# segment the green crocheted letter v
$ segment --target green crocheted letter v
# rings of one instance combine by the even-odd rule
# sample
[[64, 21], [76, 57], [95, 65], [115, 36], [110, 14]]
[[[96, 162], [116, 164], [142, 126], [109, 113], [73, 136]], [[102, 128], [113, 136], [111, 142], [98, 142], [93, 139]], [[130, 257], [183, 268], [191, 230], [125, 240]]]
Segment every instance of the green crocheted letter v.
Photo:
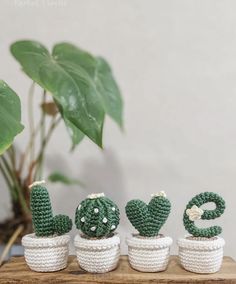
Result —
[[[203, 237], [210, 238], [218, 235], [222, 232], [222, 228], [219, 226], [212, 226], [208, 228], [197, 228], [194, 223], [194, 221], [200, 219], [205, 220], [209, 220], [214, 219], [220, 217], [224, 213], [225, 207], [225, 203], [224, 199], [217, 194], [212, 192], [204, 192], [193, 197], [187, 205], [183, 217], [183, 222], [186, 230], [195, 237]], [[204, 210], [200, 208], [204, 203], [214, 202], [217, 207], [213, 210]]]
[[128, 202], [125, 208], [127, 217], [131, 223], [139, 233], [141, 237], [142, 236], [149, 237], [153, 237], [158, 235], [161, 228], [166, 221], [170, 213], [171, 207], [171, 203], [166, 197], [165, 192], [160, 192], [159, 194], [155, 194], [152, 198], [148, 205], [142, 201], [138, 199], [132, 200]]

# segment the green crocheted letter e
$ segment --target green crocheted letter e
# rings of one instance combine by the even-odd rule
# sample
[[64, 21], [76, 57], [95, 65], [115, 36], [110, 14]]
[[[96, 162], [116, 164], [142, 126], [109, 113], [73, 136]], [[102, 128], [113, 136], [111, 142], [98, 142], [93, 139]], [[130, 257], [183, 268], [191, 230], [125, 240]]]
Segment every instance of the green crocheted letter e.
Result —
[[[200, 228], [196, 227], [194, 221], [201, 219], [204, 220], [209, 220], [214, 219], [220, 217], [224, 213], [225, 207], [225, 203], [224, 199], [217, 194], [212, 192], [205, 192], [195, 196], [187, 205], [183, 217], [183, 221], [185, 228], [189, 233], [195, 237], [201, 237], [210, 238], [218, 235], [222, 232], [222, 228], [219, 226], [213, 226], [206, 228]], [[204, 210], [200, 208], [203, 204], [212, 202], [216, 204], [216, 208], [212, 210]]]
[[36, 236], [41, 237], [46, 237], [54, 235], [54, 234], [61, 235], [70, 231], [72, 226], [72, 220], [67, 216], [62, 215], [58, 215], [54, 217], [53, 216], [50, 199], [47, 189], [42, 185], [43, 181], [41, 182], [35, 182], [30, 186], [31, 190], [30, 197], [30, 203], [32, 214], [32, 219], [34, 231]]
[[36, 183], [35, 182], [35, 186], [34, 183], [31, 190], [30, 198], [30, 202], [32, 214], [32, 218], [33, 226], [35, 233], [36, 236], [42, 237], [46, 236], [50, 236], [54, 234], [53, 223], [53, 216], [50, 199], [49, 196], [47, 189], [40, 184]]
[[166, 221], [170, 213], [171, 207], [171, 203], [166, 197], [165, 193], [163, 192], [154, 195], [148, 205], [142, 201], [138, 199], [132, 200], [128, 202], [125, 208], [127, 217], [131, 223], [139, 233], [141, 237], [142, 236], [149, 237], [153, 237], [158, 235], [161, 228]]
[[62, 235], [69, 232], [72, 228], [72, 221], [68, 216], [59, 214], [60, 215], [56, 215], [53, 219], [54, 231], [57, 235]]
[[77, 229], [81, 230], [85, 235], [91, 238], [98, 238], [107, 237], [113, 233], [117, 227], [119, 223], [119, 213], [120, 215], [119, 209], [115, 203], [109, 199], [102, 193], [96, 194], [91, 194], [77, 206], [75, 217], [75, 222]]

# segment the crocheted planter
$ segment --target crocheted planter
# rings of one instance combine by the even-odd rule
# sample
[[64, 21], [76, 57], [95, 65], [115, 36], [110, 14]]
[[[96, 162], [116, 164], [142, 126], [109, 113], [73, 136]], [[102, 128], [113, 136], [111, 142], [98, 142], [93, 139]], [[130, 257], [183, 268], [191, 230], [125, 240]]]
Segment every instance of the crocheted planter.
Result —
[[144, 272], [155, 272], [164, 271], [167, 267], [169, 259], [170, 251], [170, 247], [173, 241], [170, 237], [164, 237], [160, 236], [154, 237], [142, 237], [138, 235], [133, 235], [127, 239], [128, 249], [128, 254], [129, 260], [131, 267], [139, 271]]
[[179, 255], [182, 266], [187, 270], [192, 272], [199, 273], [213, 273], [217, 272], [220, 268], [222, 263], [223, 255], [223, 247], [225, 243], [224, 239], [220, 237], [214, 237], [210, 239], [202, 238], [187, 237], [189, 238], [182, 238], [178, 240], [179, 251]]
[[99, 239], [90, 239], [81, 236], [77, 234], [74, 240], [74, 243], [78, 262], [81, 268], [89, 272], [94, 273], [104, 273], [113, 270], [117, 267], [119, 259], [120, 253], [120, 240], [119, 235], [115, 234], [111, 237]]
[[[187, 205], [183, 215], [183, 223], [190, 236], [178, 240], [179, 250], [179, 257], [182, 265], [186, 270], [197, 273], [215, 273], [220, 269], [223, 256], [223, 247], [225, 243], [224, 239], [217, 236], [223, 231], [220, 226], [212, 226], [203, 228], [199, 228], [195, 225], [195, 221], [200, 219], [203, 220], [209, 220], [218, 218], [224, 213], [225, 207], [225, 202], [223, 198], [216, 193], [212, 192], [203, 192], [192, 198]], [[208, 203], [215, 203], [215, 208], [211, 210], [201, 208], [201, 206]]]
[[69, 235], [64, 235], [52, 237], [37, 237], [34, 233], [26, 235], [22, 238], [22, 245], [24, 246], [25, 252], [24, 254], [26, 263], [30, 268], [32, 270], [40, 272], [48, 272], [57, 271], [63, 269], [67, 266], [67, 262], [68, 258], [70, 237]]

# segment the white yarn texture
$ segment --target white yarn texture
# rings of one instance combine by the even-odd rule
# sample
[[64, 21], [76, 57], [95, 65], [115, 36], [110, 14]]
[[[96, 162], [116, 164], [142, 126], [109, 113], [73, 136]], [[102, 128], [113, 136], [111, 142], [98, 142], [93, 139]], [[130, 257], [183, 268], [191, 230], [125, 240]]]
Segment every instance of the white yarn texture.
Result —
[[118, 264], [120, 253], [120, 237], [116, 234], [112, 237], [101, 239], [89, 239], [82, 237], [78, 234], [77, 234], [74, 240], [74, 243], [78, 262], [81, 268], [89, 272], [96, 273], [104, 273], [112, 270], [116, 268]]
[[24, 247], [24, 254], [26, 262], [30, 268], [32, 270], [40, 272], [49, 272], [61, 270], [67, 266], [68, 256], [69, 252], [69, 248], [70, 236], [66, 235], [51, 237], [38, 237], [33, 234], [27, 234], [22, 239], [22, 244]]
[[170, 251], [170, 247], [173, 241], [170, 237], [141, 237], [133, 235], [126, 240], [128, 246], [128, 254], [129, 260], [131, 267], [139, 271], [146, 272], [153, 272], [164, 271], [167, 267], [169, 259]]
[[215, 239], [209, 240], [196, 240], [192, 239], [182, 238], [178, 240], [179, 251], [179, 255], [182, 266], [187, 270], [192, 272], [199, 273], [213, 273], [217, 272], [220, 268], [222, 263], [223, 255], [223, 247], [225, 243], [224, 239], [220, 237], [215, 237]]

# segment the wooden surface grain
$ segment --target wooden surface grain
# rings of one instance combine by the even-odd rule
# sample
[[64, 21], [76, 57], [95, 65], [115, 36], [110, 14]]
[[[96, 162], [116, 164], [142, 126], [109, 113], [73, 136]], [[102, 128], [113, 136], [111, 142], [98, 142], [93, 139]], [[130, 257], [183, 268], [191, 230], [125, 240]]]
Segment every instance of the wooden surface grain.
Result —
[[88, 273], [80, 269], [74, 256], [69, 256], [69, 264], [67, 268], [59, 272], [41, 273], [31, 271], [26, 264], [23, 257], [18, 257], [12, 258], [9, 262], [4, 264], [0, 269], [0, 283], [22, 283], [26, 284], [47, 283], [77, 283], [81, 284], [96, 283], [113, 283], [120, 284], [153, 283], [180, 283], [187, 284], [185, 283], [220, 284], [236, 284], [236, 263], [231, 257], [224, 257], [222, 268], [218, 273], [205, 275], [190, 273], [181, 268], [178, 257], [174, 256], [171, 256], [168, 268], [165, 272], [153, 273], [143, 273], [136, 271], [129, 266], [127, 256], [122, 256], [120, 259], [119, 265], [117, 269], [111, 272], [103, 274], [94, 274]]

